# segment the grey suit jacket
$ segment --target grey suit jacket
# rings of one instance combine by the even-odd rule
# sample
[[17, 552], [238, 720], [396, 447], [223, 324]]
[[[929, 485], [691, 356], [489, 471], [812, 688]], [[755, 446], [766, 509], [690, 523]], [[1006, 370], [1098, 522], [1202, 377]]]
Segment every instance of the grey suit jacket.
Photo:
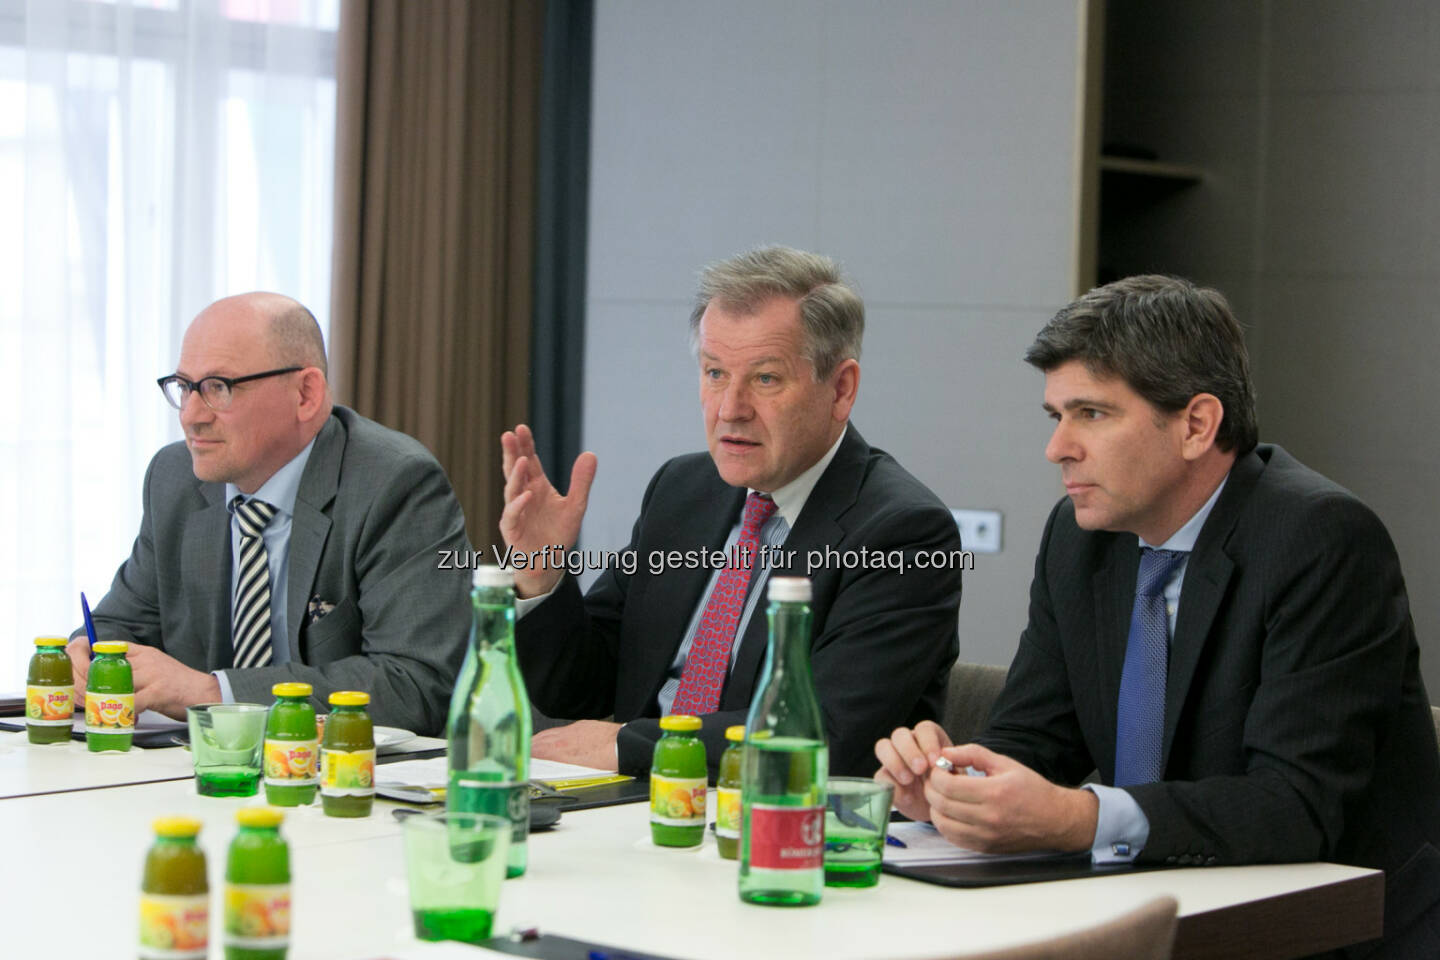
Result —
[[[1394, 944], [1414, 935], [1439, 949], [1440, 905], [1440, 762], [1404, 583], [1393, 544], [1379, 519], [1352, 495], [1295, 460], [1279, 447], [1263, 445], [1239, 458], [1196, 543], [1185, 572], [1167, 679], [1162, 782], [1127, 788], [1149, 819], [1150, 834], [1141, 861], [1184, 865], [1326, 860], [1385, 869], [1386, 934]], [[1069, 500], [1060, 501], [1047, 524], [1032, 580], [1029, 623], [982, 743], [1018, 759], [1056, 782], [1074, 784], [1095, 768], [1105, 783], [1113, 783], [1118, 695], [1140, 552], [1135, 535], [1080, 530]]]
[[[286, 617], [290, 664], [226, 672], [237, 701], [270, 703], [272, 684], [288, 680], [312, 683], [318, 705], [334, 690], [352, 689], [370, 692], [373, 720], [430, 735], [443, 730], [449, 699], [465, 648], [471, 619], [466, 571], [437, 568], [441, 551], [468, 549], [462, 512], [439, 462], [418, 442], [338, 405], [317, 437], [300, 483], [290, 535]], [[146, 472], [142, 526], [131, 553], [93, 613], [98, 637], [154, 645], [194, 669], [215, 671], [232, 663], [230, 613], [231, 529], [222, 484], [198, 481], [183, 441], [159, 450]], [[313, 598], [334, 606], [315, 620], [308, 607]]]

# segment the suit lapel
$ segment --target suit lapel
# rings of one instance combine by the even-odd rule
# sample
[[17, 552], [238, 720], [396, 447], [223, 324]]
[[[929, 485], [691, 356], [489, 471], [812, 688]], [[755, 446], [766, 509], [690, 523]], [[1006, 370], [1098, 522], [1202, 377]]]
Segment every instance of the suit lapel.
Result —
[[1211, 641], [1212, 627], [1234, 570], [1234, 564], [1224, 548], [1263, 466], [1258, 456], [1252, 452], [1238, 459], [1232, 468], [1223, 491], [1202, 528], [1185, 570], [1174, 637], [1171, 642], [1167, 680], [1164, 737], [1162, 747], [1162, 764], [1166, 762], [1191, 683], [1206, 644]]
[[[689, 492], [665, 505], [657, 505], [657, 515], [652, 520], [654, 530], [667, 532], [657, 538], [652, 549], [690, 551], [702, 547], [713, 550], [722, 548], [731, 529], [739, 518], [747, 490], [724, 484], [711, 463]], [[650, 589], [663, 591], [663, 596], [653, 606], [653, 611], [646, 629], [664, 642], [640, 644], [638, 676], [652, 678], [646, 696], [646, 704], [659, 693], [713, 570], [669, 567], [661, 577], [651, 578]]]
[[286, 609], [287, 641], [292, 662], [302, 662], [299, 635], [313, 590], [320, 561], [332, 522], [326, 511], [335, 497], [345, 445], [346, 435], [338, 419], [332, 415], [317, 437], [304, 471], [294, 506], [288, 552], [287, 597]]
[[[186, 523], [181, 548], [181, 577], [185, 585], [186, 609], [194, 619], [187, 623], [188, 637], [174, 639], [179, 643], [194, 643], [202, 646], [208, 670], [229, 667], [232, 661], [230, 614], [232, 561], [229, 523], [231, 518], [224, 501], [224, 484], [204, 483], [197, 486], [200, 505]], [[217, 577], [212, 571], [221, 571]]]
[[[1136, 537], [1128, 534], [1117, 534], [1110, 538], [1107, 561], [1092, 577], [1092, 586], [1095, 609], [1096, 642], [1102, 714], [1106, 730], [1110, 731], [1112, 743], [1118, 720], [1118, 698], [1134, 601], [1139, 560], [1139, 546]], [[1113, 778], [1113, 752], [1108, 772]]]

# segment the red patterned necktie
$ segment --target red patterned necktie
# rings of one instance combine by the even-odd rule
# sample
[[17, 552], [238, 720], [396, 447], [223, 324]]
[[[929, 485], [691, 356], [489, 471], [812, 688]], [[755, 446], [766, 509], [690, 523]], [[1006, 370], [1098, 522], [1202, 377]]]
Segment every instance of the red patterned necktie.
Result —
[[730, 652], [745, 604], [753, 564], [758, 554], [760, 529], [776, 510], [775, 502], [766, 495], [751, 493], [747, 497], [739, 536], [732, 555], [741, 559], [744, 565], [731, 565], [722, 570], [707, 601], [688, 654], [679, 687], [671, 708], [671, 714], [701, 715], [714, 712], [718, 707], [729, 664]]

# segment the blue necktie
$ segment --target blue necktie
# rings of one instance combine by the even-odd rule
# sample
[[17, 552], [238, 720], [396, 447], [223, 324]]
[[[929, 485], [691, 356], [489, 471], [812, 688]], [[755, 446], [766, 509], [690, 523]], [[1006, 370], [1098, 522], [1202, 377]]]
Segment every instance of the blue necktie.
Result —
[[1163, 593], [1176, 568], [1188, 554], [1183, 551], [1159, 550], [1142, 548], [1135, 596], [1119, 693], [1114, 786], [1123, 786], [1156, 782], [1162, 777], [1162, 743], [1164, 727], [1169, 636], [1167, 612]]

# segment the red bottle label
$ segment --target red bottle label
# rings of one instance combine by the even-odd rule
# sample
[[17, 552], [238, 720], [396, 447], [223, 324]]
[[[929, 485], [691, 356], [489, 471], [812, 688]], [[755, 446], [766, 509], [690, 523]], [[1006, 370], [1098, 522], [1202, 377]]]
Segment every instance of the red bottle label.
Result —
[[749, 862], [751, 866], [762, 869], [795, 870], [820, 869], [823, 863], [824, 839], [824, 807], [785, 807], [757, 803], [750, 806], [750, 822]]

